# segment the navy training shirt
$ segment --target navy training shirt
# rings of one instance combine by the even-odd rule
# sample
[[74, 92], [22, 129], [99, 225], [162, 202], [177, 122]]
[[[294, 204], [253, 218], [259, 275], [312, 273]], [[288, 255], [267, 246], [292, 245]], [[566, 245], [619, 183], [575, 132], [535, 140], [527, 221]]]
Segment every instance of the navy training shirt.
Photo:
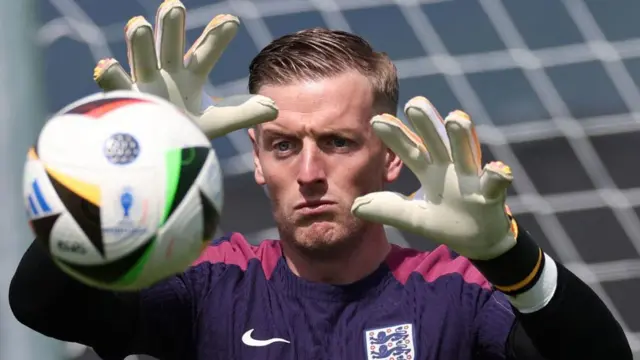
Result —
[[108, 353], [144, 353], [163, 359], [200, 360], [307, 359], [311, 360], [348, 359], [430, 360], [505, 359], [507, 338], [515, 317], [507, 300], [503, 294], [491, 290], [489, 283], [466, 258], [456, 256], [443, 245], [429, 253], [393, 246], [385, 262], [373, 273], [356, 283], [341, 286], [309, 282], [293, 274], [287, 265], [278, 240], [265, 240], [258, 246], [251, 245], [241, 234], [233, 233], [213, 242], [190, 269], [143, 292], [136, 336], [130, 343], [109, 345]]

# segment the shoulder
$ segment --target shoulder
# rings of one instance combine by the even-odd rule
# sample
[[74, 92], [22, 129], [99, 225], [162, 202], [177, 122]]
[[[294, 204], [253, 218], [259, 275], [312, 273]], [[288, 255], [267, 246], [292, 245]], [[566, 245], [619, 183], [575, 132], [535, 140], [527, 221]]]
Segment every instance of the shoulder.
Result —
[[[476, 322], [474, 326], [490, 324], [498, 332], [508, 331], [513, 321], [514, 317], [511, 307], [505, 295], [492, 289], [492, 285], [468, 259], [457, 254], [447, 247], [441, 246], [429, 252], [393, 246], [386, 262], [397, 281], [401, 283], [412, 301], [419, 303], [421, 301], [429, 303], [429, 308], [441, 310], [452, 305], [456, 310], [455, 315], [448, 315], [448, 321], [453, 321], [451, 316], [467, 323]], [[489, 336], [496, 336], [493, 331]]]
[[432, 251], [427, 252], [393, 245], [392, 249], [389, 254], [386, 261], [394, 276], [400, 283], [405, 284], [412, 278], [417, 278], [426, 282], [431, 283], [449, 278], [457, 278], [470, 285], [475, 285], [488, 290], [492, 287], [488, 281], [468, 259], [458, 255], [450, 249], [444, 246], [440, 246]]
[[241, 233], [232, 232], [215, 239], [208, 244], [200, 256], [192, 265], [196, 266], [204, 263], [236, 266], [245, 271], [252, 261], [260, 263], [265, 270], [272, 269], [280, 258], [282, 253], [279, 240], [262, 240], [259, 245], [252, 245]]

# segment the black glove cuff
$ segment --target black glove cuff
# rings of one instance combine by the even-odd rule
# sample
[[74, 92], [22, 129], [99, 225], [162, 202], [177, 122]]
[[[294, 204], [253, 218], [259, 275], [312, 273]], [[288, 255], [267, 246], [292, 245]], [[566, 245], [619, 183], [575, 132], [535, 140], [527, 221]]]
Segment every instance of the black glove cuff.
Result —
[[545, 257], [543, 252], [526, 231], [518, 225], [516, 245], [505, 253], [491, 260], [470, 260], [478, 269], [497, 290], [511, 296], [517, 295], [527, 291], [536, 284], [544, 268], [545, 262]]

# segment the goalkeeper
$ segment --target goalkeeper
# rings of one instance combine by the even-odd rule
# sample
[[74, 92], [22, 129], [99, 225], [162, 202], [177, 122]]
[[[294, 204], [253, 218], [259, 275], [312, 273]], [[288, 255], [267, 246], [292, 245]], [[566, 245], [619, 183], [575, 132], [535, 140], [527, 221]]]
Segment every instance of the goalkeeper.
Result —
[[[213, 105], [201, 96], [206, 77], [239, 25], [237, 18], [227, 15], [216, 17], [183, 59], [185, 9], [178, 1], [161, 4], [155, 32], [143, 18], [132, 19], [126, 30], [132, 78], [113, 60], [101, 61], [94, 78], [104, 90], [127, 89], [157, 94], [183, 108], [211, 139], [246, 126], [254, 147], [255, 181], [267, 187], [281, 241], [266, 240], [252, 247], [241, 234], [233, 233], [212, 242], [195, 264], [184, 272], [137, 293], [113, 293], [88, 287], [63, 274], [42, 249], [32, 245], [25, 254], [12, 281], [9, 297], [14, 314], [23, 324], [47, 336], [91, 346], [105, 359], [122, 359], [131, 354], [148, 354], [161, 359], [456, 359], [609, 359], [624, 360], [633, 358], [623, 330], [599, 298], [582, 281], [543, 252], [523, 228], [505, 210], [505, 192], [513, 177], [507, 165], [497, 162], [482, 167], [480, 149], [470, 116], [456, 110], [443, 119], [425, 97], [412, 98], [403, 108], [416, 133], [412, 133], [394, 115], [398, 105], [397, 71], [386, 55], [376, 52], [361, 38], [345, 32], [312, 29], [281, 37], [264, 48], [251, 62], [249, 78], [250, 97], [240, 97]], [[430, 253], [392, 246], [386, 239], [383, 224], [414, 232], [442, 245]], [[417, 176], [422, 188], [412, 199], [382, 189], [398, 178], [403, 163]]]

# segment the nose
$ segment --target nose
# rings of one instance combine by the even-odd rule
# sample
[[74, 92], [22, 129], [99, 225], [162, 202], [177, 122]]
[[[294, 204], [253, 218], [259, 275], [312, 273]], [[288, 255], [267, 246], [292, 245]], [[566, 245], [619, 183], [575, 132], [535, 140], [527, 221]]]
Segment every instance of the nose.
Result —
[[309, 145], [304, 146], [300, 156], [300, 165], [297, 180], [298, 184], [302, 187], [315, 184], [322, 184], [326, 183], [326, 171], [321, 150], [315, 145], [307, 144]]

